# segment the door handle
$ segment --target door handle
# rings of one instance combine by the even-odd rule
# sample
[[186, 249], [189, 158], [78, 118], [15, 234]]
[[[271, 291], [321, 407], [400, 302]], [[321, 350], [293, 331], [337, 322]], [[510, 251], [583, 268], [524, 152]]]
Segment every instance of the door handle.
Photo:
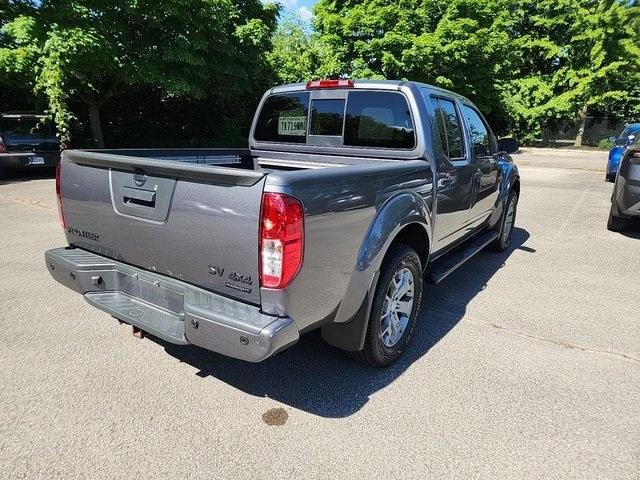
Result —
[[123, 197], [123, 202], [126, 204], [133, 204], [148, 207], [155, 207], [156, 196], [156, 192], [147, 190], [138, 189], [130, 187], [124, 186], [123, 189], [124, 194]]

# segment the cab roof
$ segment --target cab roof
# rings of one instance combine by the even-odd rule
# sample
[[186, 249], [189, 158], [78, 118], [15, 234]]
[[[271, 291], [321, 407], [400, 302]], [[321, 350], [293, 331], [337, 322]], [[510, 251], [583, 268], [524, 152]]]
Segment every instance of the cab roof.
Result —
[[[465, 102], [472, 103], [469, 99], [461, 95], [446, 89], [428, 84], [419, 82], [404, 80], [382, 80], [360, 79], [352, 79], [353, 86], [349, 87], [338, 87], [341, 89], [366, 89], [389, 90], [400, 90], [401, 87], [408, 87], [412, 89], [426, 88], [433, 92], [438, 92]], [[307, 90], [307, 83], [292, 83], [273, 87], [267, 92], [268, 94]], [[313, 90], [323, 89], [315, 87]]]

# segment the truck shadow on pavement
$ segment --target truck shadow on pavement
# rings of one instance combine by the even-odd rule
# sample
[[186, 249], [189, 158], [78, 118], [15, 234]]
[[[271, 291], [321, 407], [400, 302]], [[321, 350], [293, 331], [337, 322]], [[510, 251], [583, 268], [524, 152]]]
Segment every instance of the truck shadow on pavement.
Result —
[[346, 417], [357, 412], [368, 402], [370, 395], [387, 386], [403, 374], [414, 362], [422, 357], [450, 331], [455, 327], [465, 314], [467, 304], [484, 288], [495, 273], [504, 265], [507, 258], [517, 249], [530, 253], [536, 253], [533, 249], [523, 246], [529, 237], [527, 230], [515, 227], [510, 248], [502, 253], [487, 251], [481, 252], [437, 286], [425, 285], [423, 292], [423, 306], [409, 349], [397, 363], [385, 369], [377, 369], [358, 364], [349, 359], [344, 353], [322, 341], [317, 331], [302, 336], [297, 345], [257, 365], [233, 359], [195, 347], [176, 346], [154, 338], [172, 356], [198, 369], [197, 375], [204, 378], [212, 376], [250, 395], [271, 398], [286, 405], [323, 417], [334, 418]]

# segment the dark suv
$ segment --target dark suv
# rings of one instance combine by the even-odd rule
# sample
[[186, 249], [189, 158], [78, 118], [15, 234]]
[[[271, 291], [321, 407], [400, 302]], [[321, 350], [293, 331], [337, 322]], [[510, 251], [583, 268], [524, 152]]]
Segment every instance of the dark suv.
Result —
[[629, 146], [622, 157], [616, 178], [612, 195], [612, 203], [607, 228], [612, 231], [619, 231], [626, 230], [633, 219], [640, 220], [640, 137], [637, 137], [633, 144]]
[[60, 146], [57, 139], [54, 126], [48, 121], [44, 115], [31, 113], [1, 113], [0, 118], [0, 175], [9, 169], [29, 169], [47, 167], [55, 167], [60, 160]]

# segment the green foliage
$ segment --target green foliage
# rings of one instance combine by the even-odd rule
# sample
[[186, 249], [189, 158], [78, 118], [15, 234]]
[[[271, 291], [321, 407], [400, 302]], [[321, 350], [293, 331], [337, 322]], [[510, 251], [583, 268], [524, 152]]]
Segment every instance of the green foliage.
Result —
[[593, 2], [589, 0], [519, 0], [517, 13], [514, 18], [513, 29], [523, 33], [513, 40], [514, 47], [518, 53], [511, 79], [504, 86], [503, 101], [514, 128], [525, 134], [525, 140], [539, 137], [541, 130], [559, 123], [577, 122], [588, 115], [604, 115], [614, 118], [632, 118], [640, 113], [640, 105], [637, 86], [640, 79], [640, 48], [638, 44], [638, 8], [615, 0]]
[[555, 123], [576, 121], [587, 113], [629, 118], [640, 114], [639, 87], [640, 57], [638, 7], [615, 0], [438, 0], [428, 1], [406, 0], [390, 3], [380, 0], [351, 0], [347, 2], [320, 0], [315, 9], [315, 24], [321, 40], [332, 54], [330, 71], [336, 76], [341, 75], [357, 78], [406, 78], [425, 82], [453, 90], [467, 96], [504, 129], [516, 130], [525, 141], [538, 137], [544, 127]]
[[328, 47], [312, 30], [309, 25], [298, 18], [289, 16], [280, 21], [272, 40], [272, 49], [268, 56], [268, 60], [276, 76], [279, 83], [290, 83], [306, 81], [311, 79], [331, 76], [337, 67], [334, 63], [334, 58], [329, 52]]
[[405, 78], [432, 84], [457, 91], [474, 99], [485, 112], [499, 114], [499, 100], [502, 76], [512, 54], [509, 49], [509, 37], [505, 27], [509, 14], [505, 0], [438, 0], [427, 2], [407, 0], [391, 3], [375, 0], [362, 0], [343, 3], [330, 0], [320, 0], [315, 9], [316, 25], [322, 39], [333, 53], [334, 75], [344, 75], [356, 78]]
[[606, 138], [604, 138], [599, 141], [597, 145], [597, 148], [603, 150], [609, 150], [613, 148], [614, 144], [610, 139]]
[[611, 0], [367, 0], [318, 0], [312, 25], [292, 16], [277, 21], [280, 7], [257, 0], [42, 0], [0, 0], [0, 108], [17, 108], [22, 97], [24, 108], [44, 107], [56, 121], [64, 140], [72, 134], [88, 143], [101, 144], [103, 124], [106, 143], [113, 145], [228, 143], [240, 143], [261, 92], [273, 84], [334, 77], [411, 79], [450, 89], [469, 97], [486, 113], [499, 132], [513, 132], [524, 142], [540, 138], [544, 132], [579, 123], [586, 115], [638, 121], [640, 115], [640, 26], [638, 2]]
[[276, 26], [277, 6], [264, 5], [258, 0], [164, 0], [150, 1], [130, 0], [118, 2], [99, 0], [45, 0], [37, 3], [25, 2], [22, 12], [1, 28], [6, 44], [0, 49], [0, 67], [6, 72], [19, 72], [30, 75], [35, 89], [46, 95], [50, 112], [64, 137], [69, 137], [73, 117], [71, 101], [81, 101], [89, 107], [95, 140], [101, 141], [99, 109], [114, 96], [135, 88], [148, 88], [157, 91], [161, 99], [186, 99], [215, 100], [223, 104], [237, 104], [237, 98], [255, 99], [255, 90], [263, 88], [269, 79], [264, 74], [271, 36]]

